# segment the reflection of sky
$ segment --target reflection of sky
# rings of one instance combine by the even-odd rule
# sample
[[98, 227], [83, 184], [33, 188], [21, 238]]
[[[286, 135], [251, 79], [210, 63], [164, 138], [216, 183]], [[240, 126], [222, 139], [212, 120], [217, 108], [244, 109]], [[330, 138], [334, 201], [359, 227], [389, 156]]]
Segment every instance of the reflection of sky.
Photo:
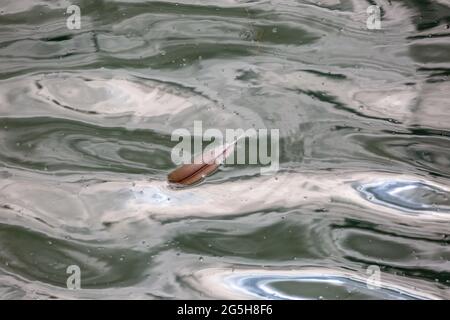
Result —
[[449, 200], [450, 194], [444, 190], [438, 188], [421, 182], [407, 181], [383, 181], [377, 183], [357, 186], [357, 190], [361, 193], [366, 200], [379, 204], [394, 207], [398, 209], [410, 211], [422, 211], [426, 210], [429, 211], [450, 212], [450, 202]]
[[200, 197], [190, 192], [178, 192], [154, 186], [145, 186], [147, 187], [137, 188], [133, 189], [133, 194], [135, 201], [139, 204], [166, 205], [171, 205], [194, 204], [200, 202]]
[[301, 284], [316, 284], [324, 287], [323, 290], [328, 290], [330, 286], [334, 286], [347, 292], [358, 293], [377, 299], [423, 299], [414, 293], [410, 293], [400, 290], [387, 288], [382, 286], [378, 289], [369, 289], [365, 282], [359, 281], [339, 275], [334, 276], [318, 275], [291, 276], [283, 275], [232, 275], [224, 278], [226, 284], [235, 290], [242, 291], [248, 294], [264, 299], [271, 299], [275, 300], [284, 299], [311, 299], [312, 297], [308, 296], [306, 291], [304, 295], [291, 295], [280, 291], [273, 287], [277, 282], [284, 282], [288, 281], [292, 283], [297, 283], [299, 292], [301, 291]]

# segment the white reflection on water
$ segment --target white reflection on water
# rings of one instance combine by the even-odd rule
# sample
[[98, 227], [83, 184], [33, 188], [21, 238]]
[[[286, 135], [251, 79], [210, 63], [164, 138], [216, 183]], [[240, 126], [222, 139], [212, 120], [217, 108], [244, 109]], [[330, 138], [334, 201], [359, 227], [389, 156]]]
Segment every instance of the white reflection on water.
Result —
[[357, 188], [364, 196], [367, 200], [382, 205], [392, 206], [400, 210], [419, 211], [450, 212], [450, 203], [449, 199], [450, 195], [447, 191], [431, 185], [422, 182], [406, 181], [383, 181], [371, 184], [357, 186]]
[[[123, 126], [128, 128], [151, 129], [160, 133], [169, 134], [175, 129], [185, 127], [192, 128], [194, 120], [202, 120], [206, 126], [222, 129], [229, 128], [247, 128], [251, 123], [263, 127], [263, 122], [257, 114], [247, 109], [241, 109], [239, 115], [225, 108], [209, 97], [187, 86], [134, 76], [123, 72], [104, 71], [96, 71], [44, 73], [23, 77], [19, 77], [2, 83], [0, 87], [0, 116], [9, 116], [13, 114], [17, 117], [48, 117], [68, 119], [73, 119], [103, 126]], [[19, 96], [11, 101], [11, 92]], [[251, 118], [252, 122], [247, 121]]]
[[[448, 214], [448, 187], [415, 176], [381, 173], [308, 173], [281, 173], [274, 176], [245, 179], [217, 184], [207, 183], [184, 189], [171, 189], [165, 181], [135, 181], [112, 179], [110, 181], [83, 185], [71, 183], [37, 180], [32, 177], [26, 178], [2, 179], [1, 185], [0, 203], [11, 204], [15, 211], [26, 217], [28, 214], [51, 225], [70, 224], [70, 220], [75, 225], [93, 230], [105, 223], [121, 223], [130, 219], [134, 221], [151, 219], [162, 220], [186, 217], [213, 217], [223, 215], [240, 215], [270, 209], [276, 207], [295, 208], [317, 203], [350, 203], [354, 206], [371, 210], [372, 214], [414, 224], [429, 222], [448, 222], [450, 218]], [[442, 228], [444, 233], [446, 225], [436, 223], [433, 227]], [[44, 191], [48, 201], [40, 201]], [[70, 203], [71, 212], [64, 211]], [[352, 214], [359, 214], [356, 209]], [[60, 217], [65, 217], [63, 222]]]
[[[201, 270], [185, 277], [185, 281], [197, 290], [204, 292], [212, 298], [237, 299], [340, 299], [357, 299], [363, 297], [367, 299], [438, 299], [447, 297], [444, 292], [440, 292], [421, 281], [412, 281], [404, 278], [382, 273], [380, 277], [380, 283], [379, 288], [368, 288], [367, 283], [367, 278], [363, 273], [340, 269], [334, 269], [319, 267], [301, 267], [294, 269], [286, 270], [234, 268], [213, 268]], [[282, 290], [284, 288], [276, 285], [289, 283], [289, 289]], [[318, 292], [322, 292], [324, 296], [313, 296]]]

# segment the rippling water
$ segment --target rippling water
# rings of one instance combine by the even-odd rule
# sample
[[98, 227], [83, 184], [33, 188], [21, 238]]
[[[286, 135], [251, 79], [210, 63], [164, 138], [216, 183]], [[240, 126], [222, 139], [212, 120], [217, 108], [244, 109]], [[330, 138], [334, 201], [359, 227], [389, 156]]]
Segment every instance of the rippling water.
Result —
[[[0, 295], [1, 299], [32, 298], [161, 298], [376, 299], [450, 299], [450, 126], [449, 43], [450, 3], [446, 0], [376, 0], [306, 0], [252, 1], [237, 0], [125, 1], [2, 0], [0, 11]], [[178, 128], [192, 128], [194, 120], [202, 120], [205, 128], [280, 128], [280, 172], [271, 176], [262, 176], [257, 165], [226, 165], [199, 185], [183, 189], [168, 188], [165, 176], [173, 169], [171, 132]], [[81, 8], [81, 30], [68, 30], [66, 9], [72, 2]], [[368, 5], [381, 6], [381, 30], [369, 30], [366, 25]], [[67, 267], [80, 267], [81, 290], [69, 290]], [[370, 285], [373, 274], [378, 276], [377, 286]]]

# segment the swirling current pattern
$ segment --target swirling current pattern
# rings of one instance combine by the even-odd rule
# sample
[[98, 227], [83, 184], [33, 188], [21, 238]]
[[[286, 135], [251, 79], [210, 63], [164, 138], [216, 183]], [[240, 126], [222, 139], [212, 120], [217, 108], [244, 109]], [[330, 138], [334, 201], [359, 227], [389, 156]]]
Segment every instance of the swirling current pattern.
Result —
[[[299, 0], [259, 1], [232, 0], [128, 1], [2, 0], [0, 11], [0, 299], [101, 298], [140, 299], [220, 298], [271, 299], [450, 299], [450, 129], [449, 40], [450, 6], [446, 0], [415, 1]], [[202, 121], [204, 128], [229, 129], [267, 128], [280, 130], [280, 169], [275, 175], [261, 175], [258, 165], [228, 165], [196, 186], [178, 190], [167, 185], [166, 174], [176, 166], [171, 159], [173, 130], [180, 128], [192, 129], [194, 121]], [[367, 8], [376, 4], [381, 8], [381, 29], [368, 28]], [[68, 29], [68, 4], [77, 4], [81, 11], [80, 29]], [[69, 290], [68, 267], [79, 267], [80, 289]]]

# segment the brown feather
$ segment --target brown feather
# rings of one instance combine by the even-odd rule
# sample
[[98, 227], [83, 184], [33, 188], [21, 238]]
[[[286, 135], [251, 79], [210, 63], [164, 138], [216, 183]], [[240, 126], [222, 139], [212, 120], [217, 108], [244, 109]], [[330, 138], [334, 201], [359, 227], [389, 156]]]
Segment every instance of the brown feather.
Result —
[[230, 153], [234, 150], [233, 148], [236, 141], [226, 146], [217, 148], [210, 153], [203, 153], [200, 158], [196, 159], [193, 164], [185, 164], [177, 168], [168, 175], [168, 182], [183, 185], [191, 185], [203, 180], [206, 176], [211, 174], [217, 170], [221, 164]]

